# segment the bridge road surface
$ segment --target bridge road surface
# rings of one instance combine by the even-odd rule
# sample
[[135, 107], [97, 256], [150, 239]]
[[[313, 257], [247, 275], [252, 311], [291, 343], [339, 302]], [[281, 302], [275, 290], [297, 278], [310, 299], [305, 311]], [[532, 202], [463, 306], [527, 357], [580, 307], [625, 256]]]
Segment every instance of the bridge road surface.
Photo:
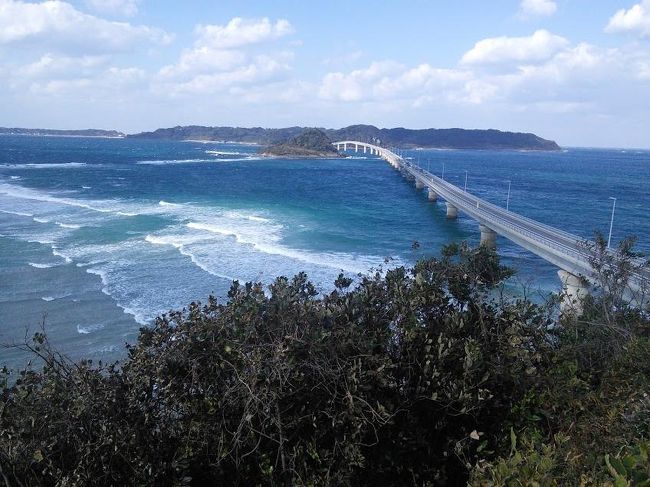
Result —
[[[583, 238], [531, 219], [500, 207], [478, 197], [409, 162], [386, 148], [357, 141], [343, 141], [332, 143], [339, 149], [347, 150], [349, 145], [357, 149], [361, 147], [379, 156], [406, 175], [410, 176], [446, 201], [448, 208], [448, 216], [455, 217], [456, 211], [460, 210], [478, 222], [482, 227], [482, 243], [484, 235], [489, 238], [489, 231], [501, 235], [557, 266], [563, 271], [576, 278], [575, 281], [594, 281], [594, 271], [590, 262], [593, 257], [593, 253]], [[650, 268], [645, 260], [638, 259], [634, 262], [639, 268], [630, 279], [630, 290], [632, 294], [639, 294], [650, 289]], [[560, 278], [565, 279], [561, 273]]]

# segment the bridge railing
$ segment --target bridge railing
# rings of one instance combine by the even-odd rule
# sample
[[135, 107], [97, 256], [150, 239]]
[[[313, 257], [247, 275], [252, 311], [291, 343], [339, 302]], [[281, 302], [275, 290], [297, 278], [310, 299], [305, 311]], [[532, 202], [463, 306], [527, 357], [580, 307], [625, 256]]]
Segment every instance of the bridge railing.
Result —
[[[415, 173], [433, 185], [438, 187], [440, 193], [449, 191], [451, 194], [440, 194], [451, 203], [455, 203], [468, 213], [473, 213], [475, 218], [486, 223], [496, 223], [532, 240], [558, 251], [565, 255], [569, 255], [579, 263], [588, 265], [588, 256], [574, 247], [566, 244], [562, 244], [538, 233], [532, 231], [513, 220], [521, 219], [534, 226], [553, 234], [562, 233], [569, 238], [570, 243], [574, 245], [580, 242], [580, 238], [566, 232], [559, 232], [554, 228], [526, 218], [514, 213], [507, 211], [508, 218], [501, 216], [506, 210], [464, 191], [452, 184], [404, 160], [402, 164], [408, 168], [410, 173]], [[472, 206], [478, 203], [478, 207]], [[440, 187], [445, 188], [440, 191]]]
[[[468, 192], [406, 160], [388, 149], [371, 144], [352, 141], [345, 141], [334, 144], [356, 144], [374, 149], [381, 157], [392, 160], [439, 193], [442, 197], [482, 223], [494, 226], [500, 226], [501, 233], [506, 229], [515, 235], [526, 238], [540, 245], [541, 249], [550, 249], [554, 250], [558, 258], [567, 259], [585, 271], [583, 275], [590, 275], [592, 271], [591, 260], [594, 254], [584, 245], [586, 241], [581, 237], [510, 211], [480, 198]], [[650, 269], [644, 270], [649, 263], [643, 259], [633, 259], [633, 263], [643, 270], [631, 274], [640, 282], [650, 282]]]
[[499, 213], [508, 215], [523, 221], [531, 225], [562, 237], [572, 242], [582, 242], [583, 240], [578, 236], [569, 232], [564, 231], [529, 218], [519, 214], [512, 212], [490, 202], [465, 192], [456, 186], [406, 161], [405, 164], [425, 177], [429, 177], [439, 184], [442, 184], [457, 192], [465, 193], [472, 196], [474, 202], [478, 201], [484, 208], [489, 208]]

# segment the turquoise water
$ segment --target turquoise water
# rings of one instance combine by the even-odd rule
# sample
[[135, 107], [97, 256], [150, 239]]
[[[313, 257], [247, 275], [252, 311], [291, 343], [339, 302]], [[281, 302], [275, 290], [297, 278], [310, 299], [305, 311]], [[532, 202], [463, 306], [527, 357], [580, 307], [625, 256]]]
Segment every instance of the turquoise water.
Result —
[[[327, 291], [340, 271], [355, 276], [392, 258], [391, 265], [409, 264], [419, 257], [437, 254], [442, 244], [463, 240], [479, 243], [477, 224], [462, 216], [456, 221], [446, 221], [444, 202], [432, 203], [382, 160], [358, 152], [343, 160], [300, 160], [262, 159], [256, 155], [259, 147], [235, 144], [109, 139], [1, 136], [0, 141], [0, 343], [15, 342], [44, 322], [52, 341], [72, 357], [114, 360], [124, 354], [124, 343], [136, 340], [138, 329], [160, 314], [214, 294], [223, 298], [233, 279], [270, 281], [276, 276], [306, 271], [321, 290]], [[608, 233], [612, 197], [618, 197], [613, 241], [635, 233], [642, 251], [650, 251], [649, 193], [650, 151], [571, 149], [558, 153], [463, 151], [411, 151], [407, 155], [440, 175], [462, 186], [468, 170], [468, 190], [494, 203], [505, 205], [509, 179], [512, 183], [509, 209], [588, 238], [596, 230]], [[519, 270], [511, 286], [530, 285], [542, 294], [556, 290], [560, 284], [553, 266], [500, 237], [497, 242], [505, 263]], [[21, 364], [26, 357], [18, 350], [0, 349], [0, 363]], [[412, 251], [413, 240], [420, 243], [419, 251]]]

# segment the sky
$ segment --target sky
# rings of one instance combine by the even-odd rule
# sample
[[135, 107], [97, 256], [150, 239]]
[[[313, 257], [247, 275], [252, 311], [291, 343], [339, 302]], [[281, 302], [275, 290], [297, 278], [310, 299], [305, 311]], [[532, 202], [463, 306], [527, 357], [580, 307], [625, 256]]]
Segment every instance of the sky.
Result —
[[650, 0], [360, 0], [100, 0], [36, 1], [0, 0], [0, 126], [38, 128], [106, 128], [130, 133], [179, 125], [221, 125], [279, 127], [300, 125], [336, 128], [359, 123], [388, 127], [430, 128], [485, 128], [534, 133], [565, 146], [650, 148]]

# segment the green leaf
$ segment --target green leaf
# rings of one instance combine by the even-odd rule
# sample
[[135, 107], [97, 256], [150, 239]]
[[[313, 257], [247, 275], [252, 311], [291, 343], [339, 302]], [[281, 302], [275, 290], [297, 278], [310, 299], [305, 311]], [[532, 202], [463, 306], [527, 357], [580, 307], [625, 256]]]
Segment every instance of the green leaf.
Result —
[[510, 436], [511, 450], [510, 454], [513, 455], [516, 450], [517, 442], [517, 437], [515, 433], [513, 428], [511, 426], [510, 431]]
[[610, 459], [610, 462], [612, 466], [618, 474], [622, 476], [626, 476], [628, 472], [625, 466], [621, 460], [615, 457]]

